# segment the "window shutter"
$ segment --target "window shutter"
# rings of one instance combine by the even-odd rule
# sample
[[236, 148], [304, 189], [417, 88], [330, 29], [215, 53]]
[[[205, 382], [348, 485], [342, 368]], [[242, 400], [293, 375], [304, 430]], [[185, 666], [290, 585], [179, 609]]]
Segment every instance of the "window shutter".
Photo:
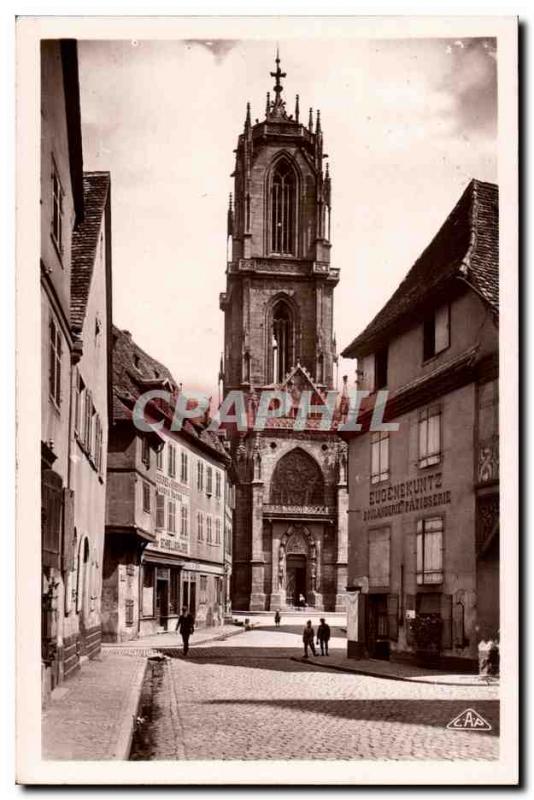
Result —
[[398, 594], [388, 594], [387, 599], [388, 623], [388, 638], [393, 641], [398, 641], [398, 628], [399, 598]]
[[450, 339], [450, 312], [449, 305], [445, 304], [437, 309], [435, 316], [435, 352], [438, 353], [449, 347]]
[[61, 551], [62, 519], [63, 488], [62, 477], [52, 470], [46, 468], [42, 473], [42, 556], [43, 566], [60, 569], [61, 565], [60, 557]]
[[453, 599], [451, 594], [441, 594], [441, 607], [442, 629], [442, 640], [441, 645], [443, 650], [452, 648], [452, 599]]
[[75, 549], [74, 509], [74, 491], [65, 487], [63, 491], [64, 514], [63, 512], [63, 542], [62, 567], [65, 572], [69, 572], [74, 569]]
[[[413, 617], [411, 616], [407, 618], [406, 633], [406, 637], [407, 645], [411, 647], [414, 645], [414, 639], [412, 627], [412, 621]], [[406, 594], [406, 612], [415, 612], [415, 595], [411, 594]]]

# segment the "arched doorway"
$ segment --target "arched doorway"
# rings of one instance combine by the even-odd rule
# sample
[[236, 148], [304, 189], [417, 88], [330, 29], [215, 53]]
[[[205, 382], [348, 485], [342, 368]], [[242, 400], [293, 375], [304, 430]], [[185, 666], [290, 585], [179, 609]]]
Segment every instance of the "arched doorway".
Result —
[[288, 606], [301, 606], [300, 600], [303, 596], [306, 605], [314, 605], [317, 594], [317, 554], [316, 543], [307, 528], [303, 526], [290, 526], [280, 541], [279, 550], [280, 578], [281, 587], [285, 596], [285, 601]]

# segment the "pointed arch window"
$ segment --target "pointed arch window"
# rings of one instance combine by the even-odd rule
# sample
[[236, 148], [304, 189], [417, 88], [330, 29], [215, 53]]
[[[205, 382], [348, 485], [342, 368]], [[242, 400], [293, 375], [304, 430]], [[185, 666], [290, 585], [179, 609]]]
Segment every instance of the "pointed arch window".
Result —
[[281, 159], [275, 168], [272, 180], [270, 194], [270, 217], [271, 237], [270, 248], [272, 253], [288, 255], [294, 255], [296, 251], [296, 193], [297, 183], [295, 171], [286, 159]]
[[293, 365], [294, 322], [292, 312], [287, 304], [282, 299], [273, 308], [272, 322], [271, 367], [273, 382], [277, 383], [281, 383]]

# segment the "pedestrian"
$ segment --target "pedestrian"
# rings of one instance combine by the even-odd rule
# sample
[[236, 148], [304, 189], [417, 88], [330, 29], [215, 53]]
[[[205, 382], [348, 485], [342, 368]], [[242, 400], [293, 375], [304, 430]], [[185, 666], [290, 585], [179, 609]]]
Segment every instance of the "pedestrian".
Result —
[[281, 622], [281, 617], [280, 612], [278, 609], [275, 614], [274, 620], [276, 628], [277, 627], [279, 627]]
[[183, 655], [186, 657], [189, 649], [189, 639], [194, 631], [194, 619], [192, 615], [188, 610], [185, 605], [182, 609], [182, 614], [179, 616], [175, 630], [179, 630], [183, 644]]
[[330, 626], [326, 623], [324, 618], [320, 618], [320, 624], [317, 630], [317, 643], [320, 644], [321, 653], [319, 654], [328, 656], [328, 644], [330, 637]]
[[310, 647], [314, 657], [316, 654], [314, 643], [315, 636], [313, 627], [312, 626], [311, 620], [308, 620], [304, 628], [303, 632], [304, 654], [304, 658], [308, 658], [308, 647]]
[[298, 602], [299, 606], [303, 611], [306, 605], [306, 601], [304, 596], [301, 592], [299, 595]]

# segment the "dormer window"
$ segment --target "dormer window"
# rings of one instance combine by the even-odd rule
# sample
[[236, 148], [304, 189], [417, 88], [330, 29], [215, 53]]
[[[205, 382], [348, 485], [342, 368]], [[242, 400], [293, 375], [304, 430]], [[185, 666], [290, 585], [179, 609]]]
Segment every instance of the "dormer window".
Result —
[[450, 307], [448, 303], [434, 310], [423, 322], [423, 361], [427, 360], [447, 349], [450, 345]]
[[294, 170], [286, 158], [282, 158], [275, 168], [272, 178], [270, 193], [270, 253], [281, 255], [294, 255], [296, 251], [296, 192], [297, 182]]
[[387, 346], [375, 353], [374, 387], [374, 391], [377, 391], [386, 387], [388, 382], [388, 350]]

